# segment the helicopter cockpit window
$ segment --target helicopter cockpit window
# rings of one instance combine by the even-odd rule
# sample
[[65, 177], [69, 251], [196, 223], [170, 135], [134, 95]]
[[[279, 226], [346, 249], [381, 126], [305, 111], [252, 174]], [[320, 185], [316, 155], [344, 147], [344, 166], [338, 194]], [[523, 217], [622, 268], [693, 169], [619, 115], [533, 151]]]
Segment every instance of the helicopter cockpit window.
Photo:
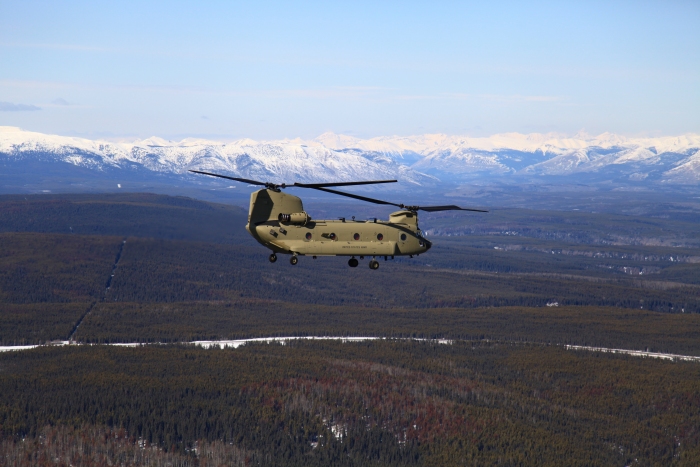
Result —
[[382, 241], [383, 239], [383, 234], [379, 233], [378, 235], [377, 233], [377, 240]]
[[307, 240], [311, 240], [312, 238], [312, 234], [311, 232], [307, 232], [305, 236]]
[[355, 241], [356, 239], [356, 241], [359, 240], [360, 240], [360, 235], [359, 233], [355, 233], [353, 237]]
[[400, 237], [402, 241], [405, 241], [407, 237], [405, 233], [402, 233]]

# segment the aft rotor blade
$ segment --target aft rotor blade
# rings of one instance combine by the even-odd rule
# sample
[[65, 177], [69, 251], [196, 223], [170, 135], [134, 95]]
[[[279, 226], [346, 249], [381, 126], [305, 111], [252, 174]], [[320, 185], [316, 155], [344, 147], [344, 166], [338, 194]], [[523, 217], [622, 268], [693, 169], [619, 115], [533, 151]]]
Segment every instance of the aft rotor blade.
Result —
[[362, 196], [348, 193], [330, 189], [321, 187], [308, 187], [318, 190], [352, 198], [376, 204], [387, 205], [392, 205], [402, 208], [405, 206], [398, 204], [394, 203], [376, 199]]
[[429, 212], [445, 211], [450, 210], [460, 210], [464, 211], [483, 212], [489, 212], [485, 210], [474, 209], [468, 208], [462, 208], [458, 206], [454, 205], [446, 205], [444, 206], [433, 206], [417, 207], [418, 209]]
[[376, 181], [369, 181], [347, 182], [325, 183], [312, 183], [308, 184], [304, 183], [294, 183], [294, 187], [314, 188], [331, 187], [343, 186], [364, 185], [373, 184], [394, 183], [398, 180], [378, 180]]
[[462, 208], [456, 205], [434, 206], [428, 206], [424, 207], [416, 206], [408, 206], [391, 202], [376, 199], [349, 193], [339, 191], [321, 187], [309, 187], [318, 190], [352, 198], [376, 204], [397, 206], [397, 207], [413, 211], [422, 210], [429, 212], [443, 211], [448, 210], [457, 210], [479, 212], [487, 212], [489, 211], [467, 208]]
[[206, 175], [227, 179], [256, 185], [266, 186], [269, 184], [254, 180], [233, 177], [217, 174], [193, 170], [188, 170], [189, 172]]

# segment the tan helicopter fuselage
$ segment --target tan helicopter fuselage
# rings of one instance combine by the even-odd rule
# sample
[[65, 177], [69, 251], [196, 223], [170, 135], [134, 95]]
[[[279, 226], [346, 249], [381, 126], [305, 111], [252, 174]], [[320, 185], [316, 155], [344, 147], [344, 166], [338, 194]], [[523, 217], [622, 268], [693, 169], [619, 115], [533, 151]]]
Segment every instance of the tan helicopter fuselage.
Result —
[[373, 220], [361, 221], [341, 219], [335, 220], [321, 220], [311, 219], [305, 212], [300, 198], [282, 192], [264, 188], [251, 194], [247, 229], [256, 240], [276, 253], [316, 256], [387, 256], [416, 255], [427, 251], [431, 245], [423, 236], [418, 226], [416, 213], [409, 211], [398, 211], [391, 214], [388, 221]]

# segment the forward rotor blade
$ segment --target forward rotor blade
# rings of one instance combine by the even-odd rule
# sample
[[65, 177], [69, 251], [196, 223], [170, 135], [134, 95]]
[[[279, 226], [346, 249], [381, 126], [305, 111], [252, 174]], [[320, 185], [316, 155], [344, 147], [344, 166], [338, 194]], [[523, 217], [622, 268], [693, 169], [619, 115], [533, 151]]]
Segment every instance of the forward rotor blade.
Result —
[[308, 184], [295, 182], [293, 185], [280, 184], [280, 185], [241, 178], [228, 176], [212, 173], [194, 170], [189, 170], [189, 172], [207, 175], [227, 179], [251, 184], [256, 185], [285, 187], [290, 186], [308, 188], [316, 188], [327, 187], [361, 185], [391, 183], [397, 182], [397, 180], [385, 180], [369, 181], [347, 182], [323, 183], [314, 183]]
[[489, 212], [485, 210], [483, 210], [466, 208], [462, 208], [458, 206], [454, 205], [447, 205], [443, 206], [433, 206], [417, 207], [418, 209], [429, 212], [445, 211], [450, 210], [457, 210], [477, 212]]
[[325, 187], [348, 186], [390, 183], [394, 183], [398, 180], [384, 180], [370, 181], [348, 182], [324, 183], [317, 183], [307, 184], [298, 182], [291, 185], [277, 185], [248, 179], [233, 177], [207, 172], [193, 170], [189, 170], [189, 172], [222, 178], [237, 181], [254, 185], [280, 187], [290, 186], [314, 189], [380, 205], [390, 205], [405, 209], [414, 211], [421, 210], [428, 212], [433, 212], [451, 210], [457, 210], [477, 212], [489, 212], [484, 210], [464, 208], [455, 205], [433, 206], [427, 206], [423, 207], [417, 206], [408, 206], [349, 193], [330, 189]]
[[376, 199], [362, 196], [348, 193], [321, 187], [308, 187], [318, 190], [352, 198], [376, 204], [387, 205], [392, 205], [402, 208], [405, 206], [398, 204], [394, 203]]
[[368, 181], [348, 182], [326, 183], [312, 183], [308, 184], [304, 183], [294, 183], [294, 187], [314, 188], [331, 187], [343, 186], [364, 185], [373, 184], [394, 183], [398, 180], [378, 180], [376, 181]]
[[233, 177], [217, 174], [200, 171], [192, 170], [188, 170], [189, 172], [206, 175], [227, 179], [256, 185], [266, 186], [269, 184], [254, 180]]

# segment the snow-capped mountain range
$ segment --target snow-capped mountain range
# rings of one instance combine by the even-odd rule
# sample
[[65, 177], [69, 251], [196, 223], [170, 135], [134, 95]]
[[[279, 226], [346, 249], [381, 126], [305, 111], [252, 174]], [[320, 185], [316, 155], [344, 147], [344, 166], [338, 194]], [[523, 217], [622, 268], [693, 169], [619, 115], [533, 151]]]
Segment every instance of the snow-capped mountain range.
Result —
[[29, 163], [50, 165], [54, 163], [107, 173], [118, 173], [121, 178], [137, 172], [141, 176], [152, 174], [186, 175], [188, 169], [210, 171], [259, 180], [282, 182], [340, 181], [396, 178], [410, 185], [431, 185], [439, 181], [459, 184], [466, 181], [511, 179], [531, 182], [539, 180], [568, 180], [580, 182], [654, 183], [700, 185], [700, 134], [653, 138], [631, 138], [607, 133], [596, 136], [580, 134], [567, 138], [557, 134], [526, 134], [510, 133], [481, 138], [441, 135], [397, 136], [362, 139], [327, 132], [313, 140], [256, 141], [245, 139], [225, 143], [192, 138], [174, 142], [155, 137], [128, 143], [119, 143], [43, 134], [12, 127], [0, 127], [0, 169]]

